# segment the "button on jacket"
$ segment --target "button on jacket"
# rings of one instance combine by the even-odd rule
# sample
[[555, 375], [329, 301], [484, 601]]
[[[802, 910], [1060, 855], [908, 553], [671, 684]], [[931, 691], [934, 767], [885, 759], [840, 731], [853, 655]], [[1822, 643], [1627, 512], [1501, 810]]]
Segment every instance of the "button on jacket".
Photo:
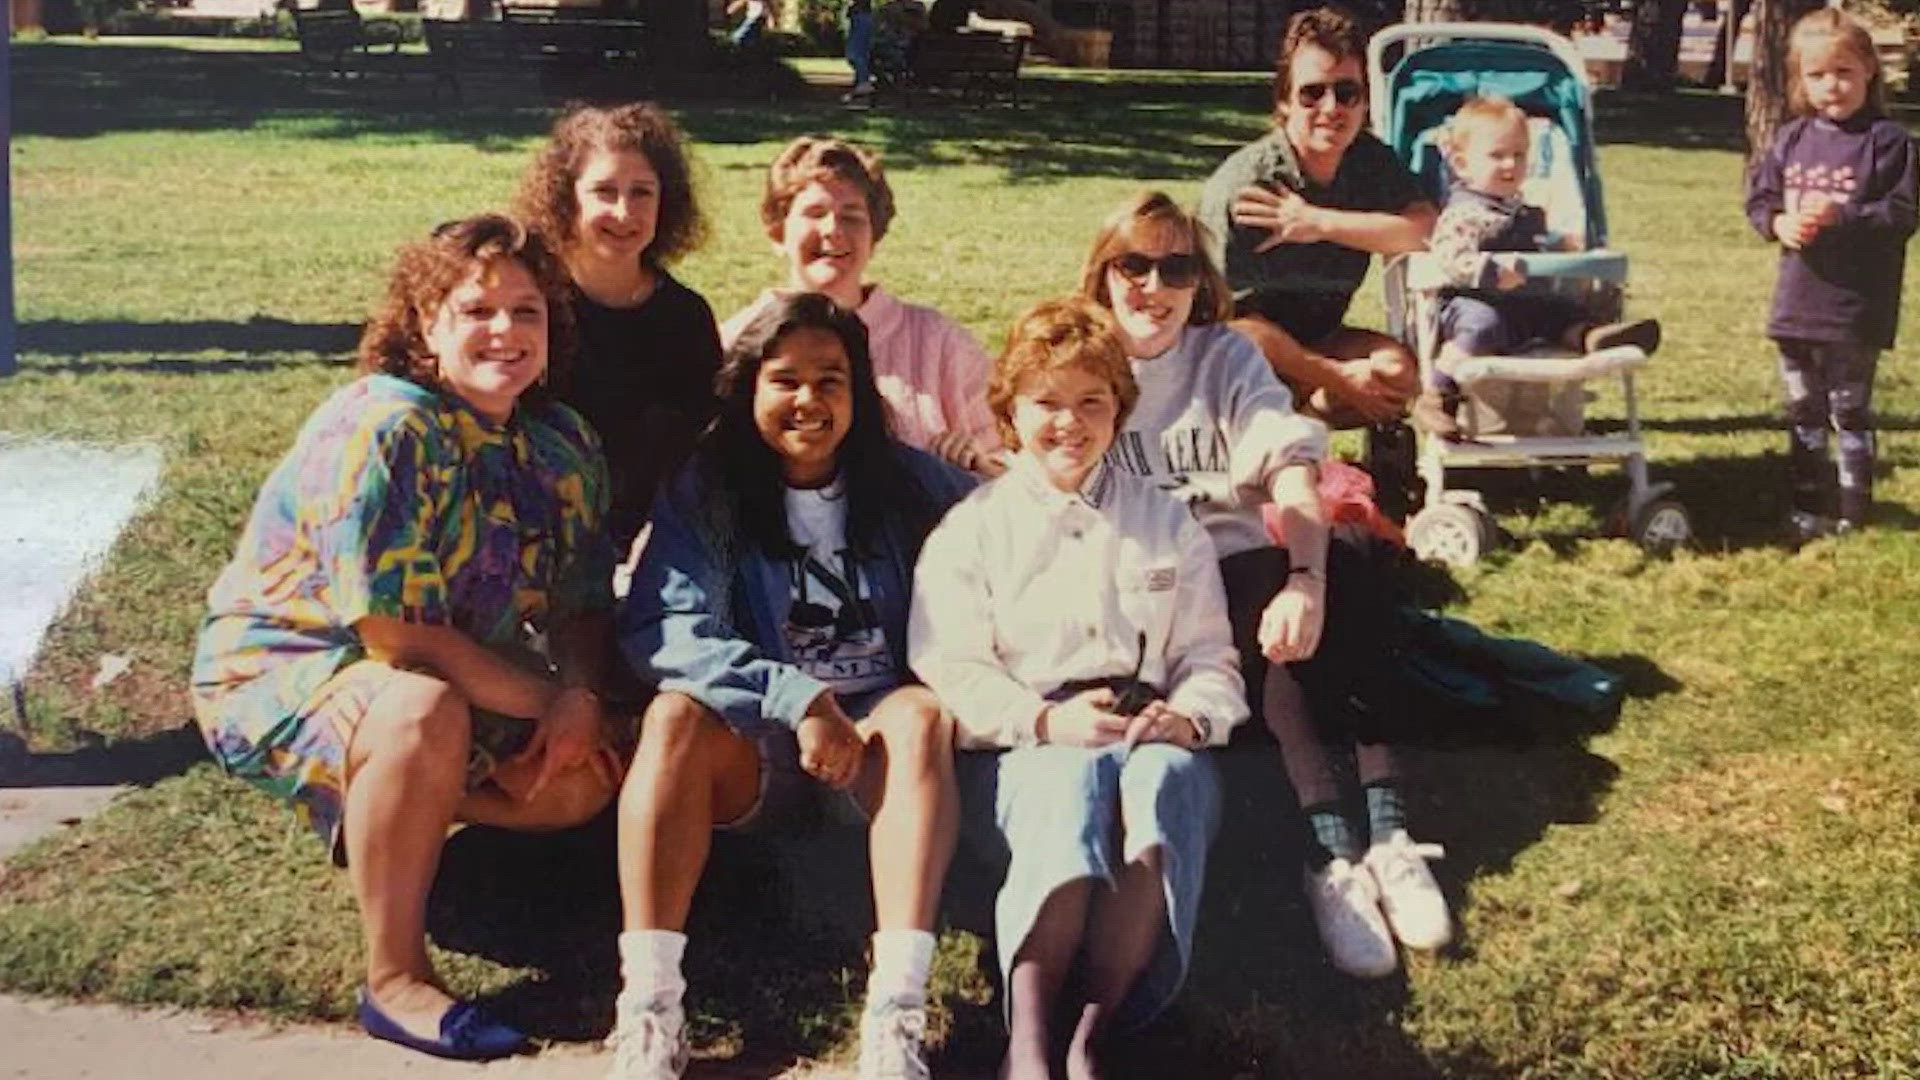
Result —
[[965, 747], [1029, 744], [1046, 695], [1069, 681], [1133, 675], [1167, 690], [1169, 706], [1184, 714], [1206, 716], [1216, 745], [1248, 714], [1212, 542], [1184, 506], [1146, 481], [1102, 462], [1077, 493], [1059, 492], [1027, 454], [1016, 454], [1009, 472], [963, 499], [927, 539], [916, 573], [908, 635], [910, 664], [955, 718]]

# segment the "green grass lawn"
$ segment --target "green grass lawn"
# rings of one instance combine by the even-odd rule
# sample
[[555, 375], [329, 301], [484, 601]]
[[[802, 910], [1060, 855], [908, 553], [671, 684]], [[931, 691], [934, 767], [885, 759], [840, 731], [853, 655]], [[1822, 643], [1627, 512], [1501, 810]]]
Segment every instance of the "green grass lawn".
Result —
[[[1772, 541], [1784, 505], [1775, 375], [1762, 329], [1773, 259], [1742, 221], [1738, 102], [1692, 96], [1602, 103], [1601, 155], [1617, 245], [1634, 256], [1633, 309], [1664, 318], [1668, 341], [1640, 386], [1657, 478], [1676, 482], [1702, 536], [1696, 549], [1662, 561], [1592, 533], [1624, 482], [1604, 469], [1582, 483], [1499, 484], [1493, 505], [1515, 542], [1459, 580], [1457, 612], [1490, 630], [1538, 639], [1626, 673], [1632, 694], [1616, 726], [1532, 745], [1417, 757], [1412, 797], [1420, 834], [1449, 848], [1439, 871], [1465, 927], [1457, 946], [1379, 984], [1345, 981], [1319, 959], [1289, 854], [1269, 841], [1274, 761], [1240, 759], [1187, 996], [1127, 1051], [1137, 1076], [1903, 1077], [1920, 1075], [1920, 738], [1920, 589], [1920, 418], [1911, 317], [1880, 371], [1882, 526], [1791, 554]], [[540, 106], [431, 110], [424, 85], [308, 81], [284, 52], [55, 42], [14, 48], [13, 209], [21, 372], [0, 384], [0, 424], [10, 434], [158, 443], [167, 453], [163, 487], [56, 627], [24, 687], [33, 769], [139, 774], [143, 752], [174, 755], [188, 711], [183, 680], [204, 591], [229, 553], [256, 488], [308, 410], [351, 373], [343, 364], [395, 245], [444, 219], [505, 203], [547, 120]], [[1044, 73], [1021, 109], [842, 112], [828, 95], [778, 102], [670, 100], [698, 146], [714, 240], [678, 270], [724, 316], [774, 280], [779, 268], [756, 224], [761, 167], [791, 135], [833, 129], [885, 149], [901, 211], [873, 267], [893, 290], [951, 313], [994, 347], [1016, 310], [1068, 288], [1099, 219], [1143, 182], [1191, 200], [1216, 160], [1261, 129], [1267, 90], [1260, 77]], [[358, 971], [357, 929], [345, 884], [283, 810], [202, 765], [161, 780], [0, 868], [0, 989], [344, 1017]], [[705, 1052], [778, 1061], [840, 1052], [861, 987], [859, 852], [841, 837], [778, 851], [725, 846], [700, 898], [689, 974]], [[451, 841], [432, 919], [448, 976], [557, 1040], [597, 1037], [609, 1018], [617, 915], [606, 823], [548, 842], [469, 829]], [[945, 934], [937, 979], [950, 1068], [992, 1063], [998, 1017], [971, 932]], [[131, 657], [132, 670], [98, 691], [89, 684], [104, 652]], [[1618, 395], [1602, 394], [1595, 415], [1618, 421]]]

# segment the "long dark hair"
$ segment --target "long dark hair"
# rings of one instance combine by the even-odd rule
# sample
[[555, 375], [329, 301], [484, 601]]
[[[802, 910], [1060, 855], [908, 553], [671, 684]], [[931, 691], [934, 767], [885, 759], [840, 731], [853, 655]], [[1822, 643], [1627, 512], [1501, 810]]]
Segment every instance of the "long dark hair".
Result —
[[852, 422], [834, 454], [847, 505], [847, 540], [858, 553], [871, 554], [880, 549], [888, 519], [902, 520], [912, 557], [939, 515], [924, 487], [902, 461], [902, 450], [891, 436], [885, 403], [876, 386], [866, 330], [859, 317], [820, 293], [800, 293], [777, 299], [747, 325], [728, 351], [714, 381], [720, 408], [696, 449], [696, 459], [713, 490], [730, 503], [732, 524], [751, 544], [776, 557], [798, 556], [786, 519], [784, 474], [778, 453], [764, 441], [754, 421], [753, 408], [758, 372], [787, 336], [802, 329], [818, 329], [837, 336], [851, 362]]

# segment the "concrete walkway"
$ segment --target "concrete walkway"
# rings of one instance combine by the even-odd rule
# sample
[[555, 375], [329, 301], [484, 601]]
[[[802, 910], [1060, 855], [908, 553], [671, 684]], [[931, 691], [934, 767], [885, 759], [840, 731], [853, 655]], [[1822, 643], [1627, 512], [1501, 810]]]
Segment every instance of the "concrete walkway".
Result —
[[[0, 863], [31, 842], [99, 811], [127, 787], [119, 785], [106, 786], [38, 787], [0, 787]], [[0, 783], [5, 781], [4, 769], [0, 767]]]
[[59, 440], [23, 439], [0, 432], [0, 683], [16, 680], [26, 673], [47, 628], [115, 540], [160, 475], [162, 458], [157, 446], [104, 447]]
[[[611, 1056], [594, 1044], [561, 1044], [532, 1055], [485, 1064], [442, 1061], [374, 1040], [347, 1026], [275, 1025], [215, 1014], [178, 1011], [142, 1011], [113, 1006], [67, 1004], [0, 994], [0, 1080], [173, 1080], [428, 1080], [463, 1077], [493, 1080], [602, 1080], [611, 1064]], [[686, 1080], [803, 1080], [850, 1080], [851, 1072], [808, 1065], [754, 1069], [727, 1062], [695, 1062]]]

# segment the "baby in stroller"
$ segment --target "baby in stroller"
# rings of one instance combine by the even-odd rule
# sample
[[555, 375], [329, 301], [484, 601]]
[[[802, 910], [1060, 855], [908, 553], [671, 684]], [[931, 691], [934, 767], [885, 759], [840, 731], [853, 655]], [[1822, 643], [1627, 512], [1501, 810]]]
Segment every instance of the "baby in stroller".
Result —
[[1526, 112], [1505, 97], [1481, 96], [1468, 99], [1448, 121], [1442, 143], [1454, 183], [1428, 244], [1444, 280], [1439, 323], [1440, 346], [1412, 412], [1416, 424], [1444, 440], [1457, 438], [1461, 389], [1453, 374], [1462, 362], [1479, 356], [1511, 356], [1537, 340], [1587, 354], [1618, 345], [1636, 345], [1650, 355], [1659, 344], [1662, 329], [1656, 319], [1611, 323], [1593, 322], [1575, 299], [1562, 295], [1516, 291], [1529, 280], [1523, 252], [1574, 251], [1583, 247], [1583, 237], [1551, 232], [1544, 209], [1525, 202], [1520, 188], [1527, 175], [1532, 136]]

